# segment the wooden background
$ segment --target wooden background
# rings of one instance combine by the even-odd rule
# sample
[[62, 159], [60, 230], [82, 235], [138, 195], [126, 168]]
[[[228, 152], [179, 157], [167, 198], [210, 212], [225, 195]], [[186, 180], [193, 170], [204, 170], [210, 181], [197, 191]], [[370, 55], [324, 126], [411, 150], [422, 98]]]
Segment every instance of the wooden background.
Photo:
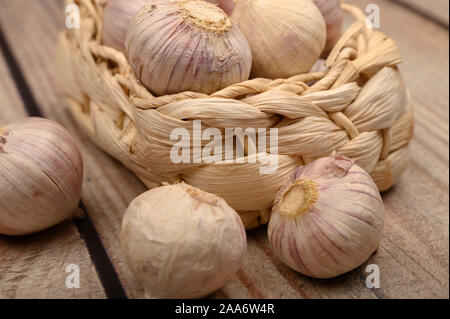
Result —
[[[409, 167], [398, 185], [383, 195], [387, 211], [383, 241], [379, 250], [366, 264], [347, 274], [331, 280], [315, 280], [302, 276], [291, 270], [274, 257], [267, 241], [265, 227], [248, 232], [248, 254], [244, 268], [224, 287], [210, 296], [214, 298], [449, 298], [449, 70], [448, 0], [421, 1], [417, 0], [348, 0], [362, 8], [371, 2], [381, 6], [381, 29], [397, 41], [404, 59], [401, 69], [414, 100], [416, 126], [415, 137], [411, 144], [412, 159]], [[67, 222], [35, 235], [18, 238], [0, 236], [0, 298], [143, 298], [143, 292], [126, 266], [117, 241], [122, 216], [130, 201], [146, 190], [136, 177], [107, 155], [95, 147], [77, 128], [67, 109], [66, 103], [57, 86], [53, 73], [54, 55], [58, 32], [64, 27], [64, 4], [62, 0], [0, 0], [0, 126], [27, 116], [43, 116], [62, 123], [78, 141], [85, 160], [85, 173], [81, 207], [86, 213], [86, 219]], [[382, 286], [378, 289], [368, 289], [365, 285], [365, 265], [374, 263], [380, 267]], [[66, 266], [74, 263], [80, 266], [81, 285], [79, 289], [66, 289]]]

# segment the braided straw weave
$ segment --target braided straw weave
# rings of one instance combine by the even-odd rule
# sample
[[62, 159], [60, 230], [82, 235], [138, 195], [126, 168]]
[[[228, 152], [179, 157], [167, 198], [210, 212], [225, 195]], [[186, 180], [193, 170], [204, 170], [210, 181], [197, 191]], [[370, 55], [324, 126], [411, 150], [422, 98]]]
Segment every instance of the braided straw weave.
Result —
[[[294, 76], [288, 79], [254, 79], [228, 87], [211, 95], [189, 92], [158, 97], [153, 96], [135, 77], [125, 56], [116, 50], [102, 45], [102, 16], [106, 0], [71, 0], [80, 7], [81, 29], [68, 29], [61, 35], [57, 60], [59, 81], [69, 100], [74, 118], [95, 143], [130, 169], [150, 188], [164, 184], [184, 181], [196, 187], [222, 196], [241, 215], [247, 230], [268, 222], [271, 207], [276, 193], [287, 177], [296, 167], [309, 163], [315, 159], [338, 152], [351, 158], [371, 175], [381, 191], [389, 189], [404, 171], [409, 157], [408, 144], [413, 134], [413, 115], [409, 96], [397, 67], [401, 59], [395, 42], [380, 32], [367, 27], [364, 14], [356, 7], [343, 3], [342, 8], [357, 20], [346, 30], [326, 61], [327, 71]], [[209, 163], [174, 164], [169, 157], [172, 146], [177, 142], [170, 139], [171, 132], [177, 128], [184, 128], [193, 134], [193, 120], [201, 120], [202, 128], [278, 128], [278, 155], [269, 154], [278, 157], [278, 168], [274, 174], [262, 175], [259, 170], [262, 164], [248, 160], [243, 163], [216, 162]]]

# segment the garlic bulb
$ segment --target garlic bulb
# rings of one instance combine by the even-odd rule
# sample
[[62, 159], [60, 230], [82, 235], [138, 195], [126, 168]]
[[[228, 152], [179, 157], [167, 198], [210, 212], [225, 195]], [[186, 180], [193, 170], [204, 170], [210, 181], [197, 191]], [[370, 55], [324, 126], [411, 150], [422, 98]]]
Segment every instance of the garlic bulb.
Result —
[[339, 39], [342, 33], [343, 13], [341, 7], [341, 0], [312, 0], [314, 2], [321, 12], [324, 18], [326, 24], [327, 32], [327, 38], [325, 48], [322, 55], [323, 57], [327, 56]]
[[144, 5], [150, 1], [148, 0], [109, 0], [105, 8], [103, 15], [103, 31], [102, 36], [104, 44], [113, 48], [125, 54], [126, 53], [125, 46], [125, 42], [128, 29], [130, 23], [133, 18]]
[[131, 203], [124, 216], [121, 234], [121, 246], [127, 263], [137, 279], [144, 288], [147, 298], [197, 298], [206, 296], [222, 286], [240, 269], [243, 263], [247, 247], [245, 230], [239, 215], [220, 197], [200, 190], [183, 183], [154, 189], [142, 194]]
[[247, 41], [243, 35], [222, 10], [213, 4], [199, 0], [184, 0], [178, 1], [156, 0], [143, 7], [131, 22], [126, 41], [127, 55], [130, 63], [138, 79], [151, 91], [157, 95], [173, 94], [185, 91], [192, 91], [210, 94], [230, 85], [247, 80], [249, 76], [252, 62], [251, 52]]
[[287, 78], [291, 76], [308, 72], [319, 57], [325, 45], [326, 37], [326, 26], [321, 13], [311, 0], [235, 0], [236, 6], [232, 15], [232, 19], [246, 36], [252, 50], [253, 60], [251, 77], [278, 78]]
[[77, 206], [80, 198], [83, 171], [82, 158], [73, 139], [61, 125], [48, 120], [37, 118], [28, 118], [0, 129], [0, 233], [10, 235], [24, 235], [39, 231], [54, 225], [74, 215]]
[[209, 2], [218, 5], [227, 15], [231, 15], [235, 7], [235, 5], [234, 0], [206, 0]]
[[319, 159], [307, 166], [298, 168], [277, 195], [268, 228], [269, 240], [275, 252], [288, 266], [305, 275], [318, 278], [330, 278], [352, 270], [366, 261], [379, 245], [384, 221], [384, 206], [378, 190], [375, 184], [368, 174], [349, 159], [340, 155], [333, 157]]
[[320, 60], [317, 60], [309, 72], [310, 73], [322, 72], [326, 72], [329, 70], [326, 65], [326, 60], [322, 59], [318, 59]]

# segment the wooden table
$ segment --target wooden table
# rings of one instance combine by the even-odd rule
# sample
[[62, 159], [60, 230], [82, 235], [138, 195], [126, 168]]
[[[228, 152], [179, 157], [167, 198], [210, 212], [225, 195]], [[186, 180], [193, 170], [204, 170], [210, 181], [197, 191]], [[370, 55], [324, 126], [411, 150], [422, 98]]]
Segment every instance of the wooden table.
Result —
[[[387, 211], [384, 235], [379, 251], [362, 266], [352, 272], [331, 280], [316, 280], [299, 275], [281, 263], [273, 254], [268, 244], [265, 227], [248, 232], [248, 254], [244, 268], [225, 286], [210, 297], [217, 298], [449, 298], [449, 103], [448, 0], [427, 1], [427, 6], [416, 0], [379, 1], [355, 0], [350, 2], [363, 8], [370, 3], [377, 3], [381, 9], [381, 29], [397, 41], [404, 59], [401, 69], [414, 100], [416, 126], [414, 139], [411, 143], [412, 160], [408, 169], [397, 186], [383, 195]], [[139, 194], [146, 190], [136, 177], [96, 147], [78, 129], [70, 115], [53, 73], [54, 55], [58, 32], [64, 27], [64, 4], [62, 0], [0, 0], [0, 124], [6, 124], [27, 116], [43, 116], [62, 123], [78, 141], [85, 160], [85, 172], [81, 208], [85, 210], [86, 219], [69, 221], [35, 235], [18, 238], [0, 236], [0, 298], [142, 298], [143, 292], [126, 266], [117, 241], [122, 216], [129, 203]], [[367, 264], [378, 264], [381, 275], [381, 288], [369, 290], [365, 284]], [[81, 285], [79, 289], [68, 289], [65, 284], [67, 275], [66, 268], [71, 263], [80, 267]]]

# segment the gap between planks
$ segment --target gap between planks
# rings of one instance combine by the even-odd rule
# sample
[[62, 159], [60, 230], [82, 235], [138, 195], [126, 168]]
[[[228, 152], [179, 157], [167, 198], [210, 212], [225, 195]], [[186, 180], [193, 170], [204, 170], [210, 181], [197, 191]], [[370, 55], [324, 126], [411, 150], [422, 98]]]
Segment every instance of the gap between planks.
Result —
[[[74, 223], [82, 239], [84, 240], [92, 261], [95, 267], [106, 294], [109, 299], [127, 299], [126, 294], [121, 284], [117, 274], [102, 244], [97, 231], [93, 225], [84, 205], [82, 199], [79, 204], [79, 208], [83, 211], [84, 219], [75, 219]], [[23, 75], [22, 71], [16, 61], [9, 47], [0, 24], [0, 46], [13, 80], [22, 99], [24, 105], [29, 116], [36, 117], [44, 117]]]

